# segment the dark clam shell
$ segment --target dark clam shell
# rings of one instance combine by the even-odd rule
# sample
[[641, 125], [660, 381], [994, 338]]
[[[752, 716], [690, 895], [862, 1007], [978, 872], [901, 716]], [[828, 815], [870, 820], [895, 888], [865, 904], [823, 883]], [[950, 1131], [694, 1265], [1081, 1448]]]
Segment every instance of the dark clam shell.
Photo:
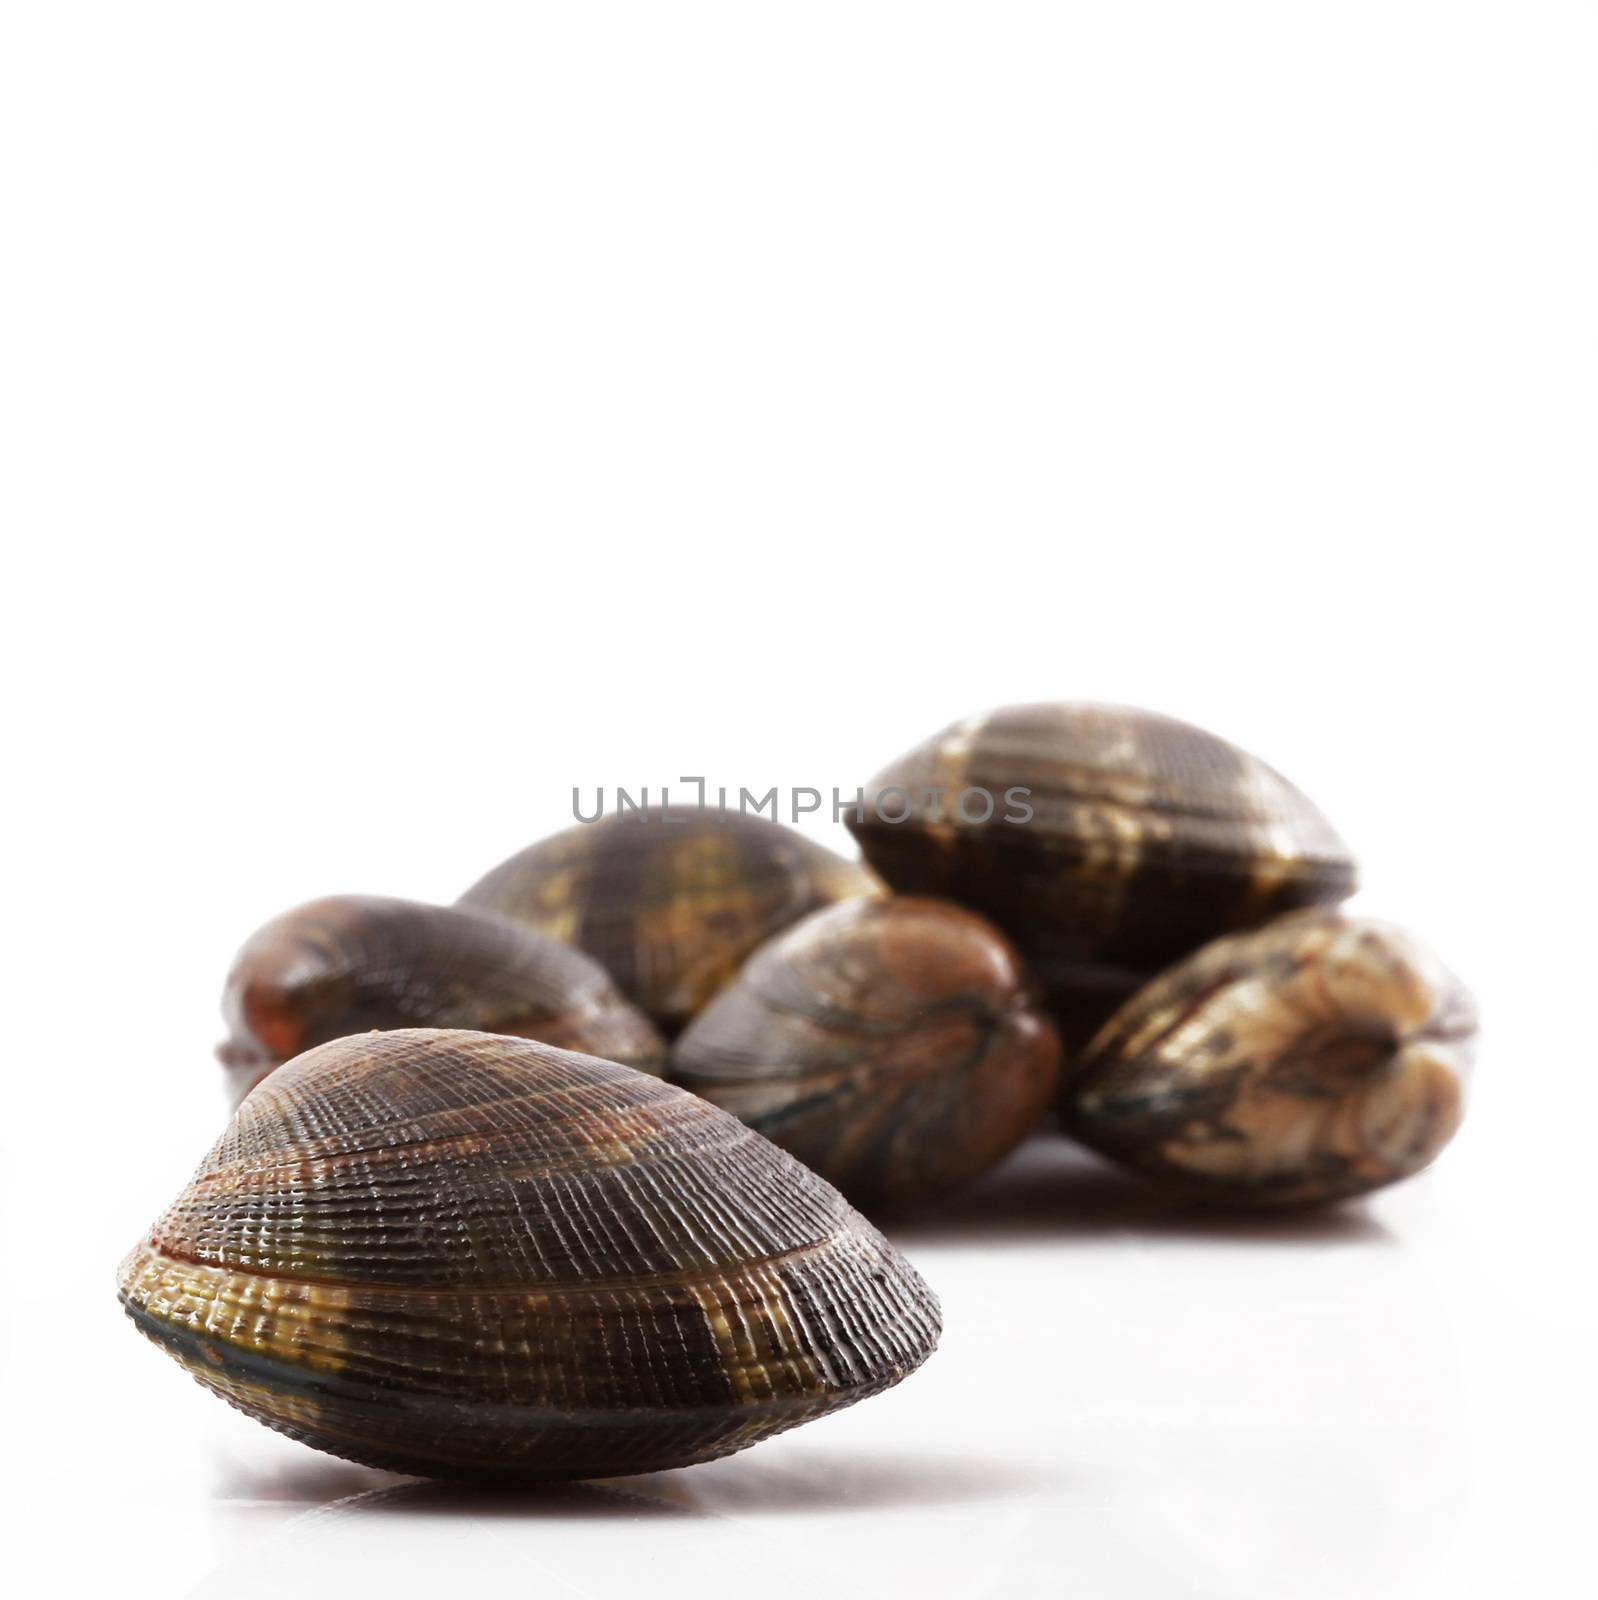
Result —
[[320, 1449], [373, 1465], [429, 1475], [513, 1474], [554, 1479], [642, 1472], [712, 1459], [876, 1393], [911, 1373], [933, 1349], [940, 1328], [936, 1300], [909, 1264], [827, 1184], [721, 1110], [654, 1077], [531, 1042], [472, 1032], [408, 1030], [348, 1037], [314, 1049], [270, 1075], [246, 1100], [189, 1185], [120, 1266], [120, 1296], [133, 1321], [205, 1386], [260, 1421]]
[[1060, 1043], [1011, 944], [982, 918], [957, 906], [916, 897], [848, 902], [813, 914], [762, 948], [676, 1043], [671, 1068], [672, 1079], [730, 1111], [815, 1169], [867, 1210], [913, 1210], [990, 1168], [1032, 1130], [1050, 1104], [1060, 1072]]
[[1340, 901], [1356, 886], [1353, 858], [1317, 808], [1280, 774], [1225, 740], [1172, 718], [1124, 707], [1045, 703], [1007, 708], [948, 727], [881, 771], [846, 819], [870, 863], [896, 891], [946, 896], [985, 913], [1010, 935], [1059, 1001], [1068, 1035], [1085, 1035], [1143, 978], [1222, 933], [1258, 926], [1291, 909]]
[[570, 947], [494, 915], [382, 897], [338, 896], [311, 902], [272, 920], [256, 932], [237, 955], [224, 989], [223, 1010], [231, 1035], [218, 1054], [247, 1088], [283, 1061], [331, 1039], [368, 1030], [420, 1026], [472, 1029], [531, 1038], [660, 1074], [666, 1047], [648, 1020], [623, 998], [600, 965]]
[[658, 807], [644, 815], [621, 813], [574, 827], [531, 846], [497, 867], [464, 895], [459, 903], [504, 914], [585, 951], [604, 966], [619, 986], [668, 1036], [675, 1036], [762, 942], [816, 908], [881, 890], [867, 870], [762, 817], [711, 808]]
[[1474, 1007], [1458, 981], [1407, 934], [1386, 924], [1327, 911], [1305, 911], [1258, 930], [1217, 940], [1156, 979], [1116, 1013], [1068, 1074], [1062, 1096], [1062, 1120], [1076, 1138], [1142, 1172], [1178, 1183], [1195, 1194], [1233, 1206], [1301, 1205], [1353, 1196], [1397, 1181], [1429, 1165], [1459, 1127], [1476, 1026]]

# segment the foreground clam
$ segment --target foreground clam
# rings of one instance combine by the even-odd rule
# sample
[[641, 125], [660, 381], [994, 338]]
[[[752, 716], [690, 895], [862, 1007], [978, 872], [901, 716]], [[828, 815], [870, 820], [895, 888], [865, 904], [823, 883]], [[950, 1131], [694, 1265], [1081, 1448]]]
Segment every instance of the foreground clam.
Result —
[[1040, 1011], [1014, 949], [989, 923], [959, 907], [922, 898], [854, 901], [815, 913], [762, 948], [682, 1036], [672, 1054], [671, 1078], [720, 1105], [795, 1155], [868, 1210], [912, 1210], [990, 1168], [1035, 1127], [1052, 1099], [1060, 1071], [1060, 1045], [1053, 1025]]
[[1217, 736], [1168, 717], [1128, 708], [1079, 704], [1042, 704], [1005, 708], [945, 729], [882, 770], [846, 818], [868, 861], [896, 891], [944, 896], [982, 911], [1012, 937], [1048, 987], [1070, 1037], [1084, 1037], [1143, 979], [1221, 933], [1257, 926], [1290, 909], [1339, 901], [1353, 890], [1356, 871], [1347, 849], [1312, 802], [1273, 769]]
[[244, 944], [228, 976], [222, 1003], [231, 1036], [217, 1054], [249, 1087], [282, 1062], [317, 1044], [369, 1029], [422, 1026], [471, 1029], [527, 1037], [660, 1073], [665, 1045], [646, 1018], [624, 1000], [600, 965], [568, 946], [493, 915], [382, 897], [337, 896], [308, 903], [265, 924]]
[[1219, 939], [1152, 982], [1114, 1015], [1067, 1077], [1063, 1098], [1064, 1125], [1079, 1140], [1149, 1175], [1177, 1181], [1192, 1192], [1227, 1204], [1270, 1206], [1330, 1201], [1369, 1191], [1414, 1174], [1433, 1160], [1458, 1128], [1476, 1027], [1473, 1003], [1458, 982], [1407, 934], [1383, 923], [1311, 910], [1285, 918], [1263, 930]]
[[261, 1422], [321, 1449], [372, 1465], [431, 1475], [506, 1473], [558, 1479], [642, 1472], [712, 1459], [881, 1391], [913, 1371], [936, 1345], [937, 1302], [911, 1266], [827, 1184], [730, 1116], [679, 1089], [606, 1061], [483, 1033], [410, 1030], [335, 1040], [278, 1069], [252, 1093], [182, 1194], [121, 1264], [122, 1303], [138, 1327], [209, 1388]]
[[738, 812], [685, 806], [618, 814], [574, 827], [531, 846], [493, 870], [462, 897], [461, 904], [501, 913], [586, 951], [606, 968], [623, 992], [670, 1036], [675, 1036], [762, 942], [816, 908], [881, 889], [870, 873], [780, 824]]

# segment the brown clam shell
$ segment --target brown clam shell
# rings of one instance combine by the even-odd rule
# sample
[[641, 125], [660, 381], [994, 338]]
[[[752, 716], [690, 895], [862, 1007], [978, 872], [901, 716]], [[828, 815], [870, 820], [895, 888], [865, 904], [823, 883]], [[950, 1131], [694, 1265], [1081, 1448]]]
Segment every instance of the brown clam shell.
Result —
[[811, 911], [850, 897], [881, 892], [872, 874], [778, 823], [740, 812], [682, 806], [615, 814], [536, 843], [497, 867], [462, 897], [461, 904], [498, 912], [581, 948], [603, 965], [623, 992], [673, 1038], [762, 942]]
[[120, 1298], [135, 1324], [208, 1388], [266, 1425], [328, 1452], [368, 1464], [430, 1475], [512, 1474], [558, 1479], [642, 1472], [712, 1459], [876, 1393], [911, 1373], [936, 1345], [937, 1302], [911, 1266], [830, 1186], [724, 1112], [659, 1080], [604, 1061], [502, 1036], [445, 1030], [405, 1030], [340, 1038], [272, 1072], [244, 1103], [189, 1184], [120, 1266]]
[[1192, 1193], [1234, 1206], [1300, 1205], [1349, 1197], [1398, 1181], [1429, 1165], [1458, 1129], [1476, 1028], [1474, 1005], [1460, 983], [1408, 935], [1384, 923], [1316, 910], [1291, 915], [1261, 930], [1220, 938], [1153, 981], [1115, 1014], [1068, 1073], [1062, 1095], [1062, 1120], [1075, 1138], [1151, 1176], [1177, 1181]]
[[1060, 1043], [1010, 942], [980, 916], [946, 902], [898, 897], [849, 902], [814, 913], [763, 947], [679, 1039], [672, 1054], [670, 1078], [723, 1107], [804, 1161], [868, 1211], [915, 1209], [989, 1169], [1032, 1130], [1050, 1104], [1060, 1073]]
[[491, 914], [383, 897], [335, 896], [308, 903], [265, 924], [243, 946], [224, 985], [223, 1010], [231, 1035], [217, 1053], [247, 1088], [285, 1060], [331, 1039], [368, 1030], [420, 1026], [461, 1028], [528, 1037], [658, 1074], [663, 1070], [665, 1045], [646, 1018], [623, 998], [600, 965], [566, 945]]
[[1040, 704], [1005, 708], [952, 725], [883, 769], [845, 819], [871, 865], [898, 892], [943, 896], [980, 910], [1013, 938], [1050, 990], [1069, 1041], [1085, 1038], [1142, 979], [1222, 933], [1260, 925], [1291, 909], [1341, 900], [1356, 886], [1353, 858], [1319, 810], [1280, 774], [1224, 739], [1172, 718], [1130, 708], [1084, 704]]

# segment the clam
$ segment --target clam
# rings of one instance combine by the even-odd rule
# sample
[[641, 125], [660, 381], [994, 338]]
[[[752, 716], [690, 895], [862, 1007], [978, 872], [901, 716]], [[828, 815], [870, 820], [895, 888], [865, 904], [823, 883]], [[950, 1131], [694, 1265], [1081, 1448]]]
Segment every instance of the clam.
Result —
[[1354, 890], [1355, 868], [1348, 850], [1316, 807], [1280, 774], [1224, 739], [1172, 718], [1128, 708], [1082, 704], [1042, 704], [1006, 708], [948, 727], [885, 768], [845, 818], [871, 864], [895, 891], [944, 896], [982, 911], [1015, 940], [1052, 995], [1069, 1039], [1083, 1038], [1145, 978], [1222, 933], [1258, 926], [1291, 909], [1338, 902]]
[[675, 1036], [762, 942], [811, 911], [846, 898], [881, 891], [871, 873], [780, 824], [740, 812], [684, 806], [617, 814], [565, 830], [520, 852], [497, 867], [465, 894], [460, 904], [501, 913], [584, 950], [604, 966], [619, 986], [668, 1036]]
[[1062, 1100], [1064, 1125], [1077, 1139], [1145, 1174], [1176, 1181], [1195, 1194], [1236, 1206], [1300, 1205], [1357, 1195], [1403, 1179], [1431, 1163], [1459, 1127], [1476, 1026], [1473, 1004], [1457, 980], [1405, 932], [1380, 922], [1314, 909], [1289, 916], [1263, 929], [1216, 940], [1153, 981], [1116, 1012], [1067, 1075]]
[[824, 1181], [724, 1112], [652, 1076], [529, 1041], [461, 1030], [403, 1030], [339, 1038], [272, 1072], [248, 1097], [188, 1185], [121, 1264], [120, 1298], [136, 1326], [209, 1389], [259, 1421], [322, 1450], [372, 1465], [428, 1475], [512, 1474], [553, 1479], [635, 1473], [710, 1460], [867, 1397], [903, 1379], [932, 1352], [940, 1328], [936, 1300], [910, 1265]]
[[601, 967], [577, 950], [491, 914], [381, 897], [337, 896], [311, 902], [272, 920], [250, 937], [236, 958], [224, 988], [223, 1009], [231, 1034], [217, 1053], [247, 1088], [284, 1061], [319, 1043], [370, 1029], [421, 1026], [464, 1028], [520, 1036], [614, 1060], [657, 1075], [663, 1068], [665, 1045], [646, 1018], [624, 999]]
[[1060, 1070], [1060, 1043], [1011, 944], [980, 916], [948, 903], [910, 897], [851, 901], [814, 913], [761, 948], [677, 1041], [669, 1076], [732, 1113], [802, 1160], [867, 1210], [913, 1210], [989, 1169], [1035, 1126], [1051, 1102]]

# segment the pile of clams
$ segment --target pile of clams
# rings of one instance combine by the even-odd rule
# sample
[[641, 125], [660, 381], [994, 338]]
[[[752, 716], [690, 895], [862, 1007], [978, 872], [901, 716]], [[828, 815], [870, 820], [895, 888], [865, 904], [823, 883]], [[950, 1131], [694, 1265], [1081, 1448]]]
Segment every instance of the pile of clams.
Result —
[[881, 769], [845, 817], [866, 861], [859, 865], [762, 816], [688, 806], [609, 816], [536, 843], [491, 871], [450, 907], [369, 896], [328, 897], [274, 918], [246, 941], [225, 981], [222, 1058], [238, 1109], [191, 1182], [122, 1262], [120, 1295], [131, 1320], [204, 1385], [259, 1421], [316, 1447], [372, 1465], [431, 1475], [607, 1476], [704, 1462], [888, 1388], [926, 1360], [940, 1333], [935, 1296], [870, 1222], [945, 1204], [1041, 1127], [1062, 1133], [1186, 1200], [1266, 1211], [1343, 1200], [1410, 1176], [1434, 1159], [1459, 1126], [1477, 1019], [1461, 984], [1405, 931], [1338, 909], [1357, 886], [1353, 856], [1311, 800], [1260, 760], [1195, 726], [1129, 708], [1063, 704], [1011, 707], [949, 726]]

